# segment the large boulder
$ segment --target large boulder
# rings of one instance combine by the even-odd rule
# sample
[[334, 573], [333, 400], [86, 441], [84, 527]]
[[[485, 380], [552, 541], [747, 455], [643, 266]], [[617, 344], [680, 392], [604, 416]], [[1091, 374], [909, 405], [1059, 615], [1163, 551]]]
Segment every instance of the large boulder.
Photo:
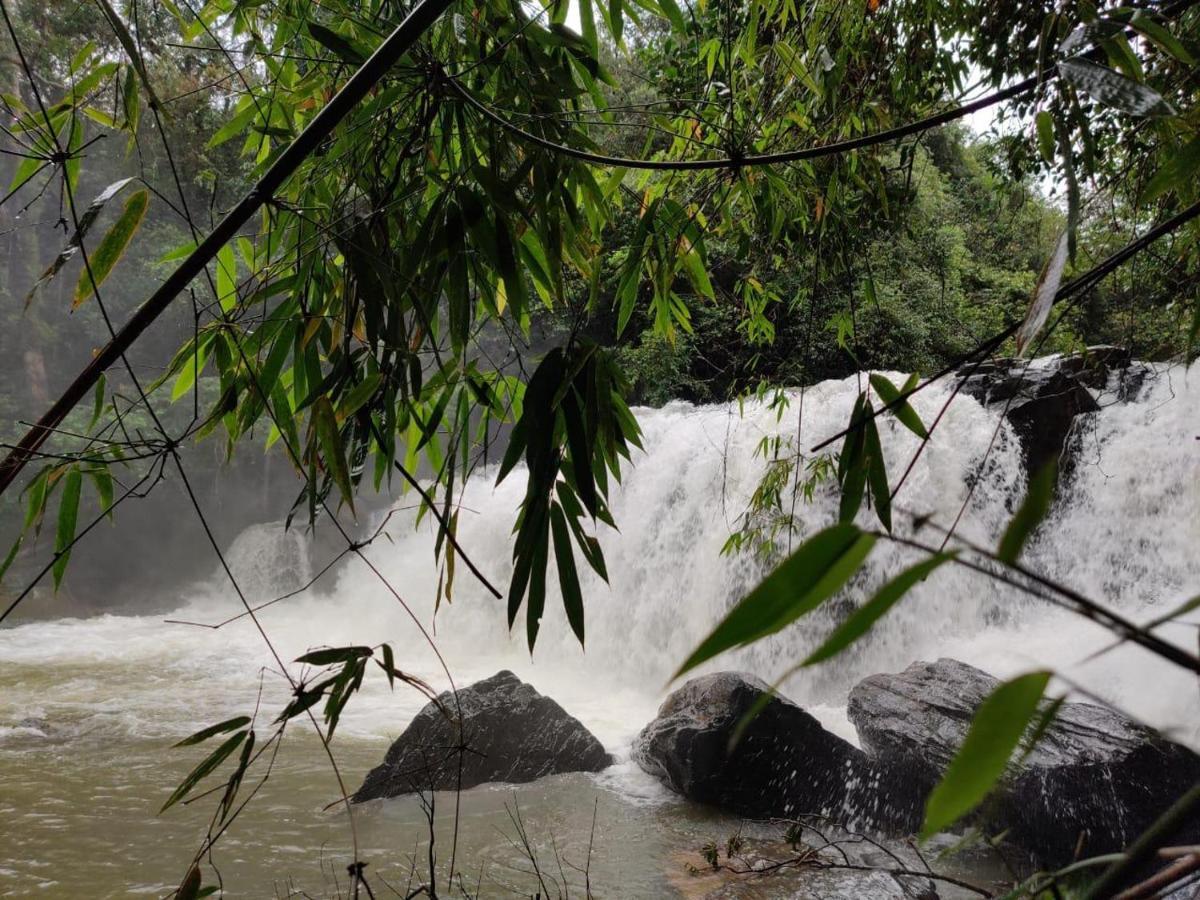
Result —
[[526, 783], [548, 775], [572, 772], [597, 772], [607, 767], [612, 759], [597, 739], [579, 722], [553, 700], [541, 694], [507, 670], [458, 691], [457, 698], [448, 691], [422, 709], [388, 751], [383, 763], [370, 772], [352, 799], [357, 802], [421, 791], [466, 789], [487, 782]]
[[[1052, 725], [1016, 771], [1009, 775], [986, 807], [987, 826], [994, 831], [1008, 830], [1008, 839], [1052, 866], [1070, 860], [1080, 851], [1089, 855], [1117, 851], [1133, 839], [1186, 790], [1200, 780], [1200, 757], [1105, 707], [1083, 703], [1063, 703]], [[850, 692], [848, 713], [865, 751], [890, 774], [880, 790], [896, 790], [897, 797], [889, 806], [898, 816], [896, 824], [914, 830], [920, 825], [921, 805], [912, 799], [923, 797], [935, 785], [964, 739], [975, 711], [999, 682], [988, 674], [958, 661], [943, 659], [933, 663], [917, 662], [901, 673], [869, 676]], [[1200, 836], [1200, 821], [1192, 820], [1174, 839], [1181, 843], [1194, 843]]]
[[959, 373], [965, 377], [961, 390], [986, 404], [1004, 404], [1007, 416], [1020, 440], [1027, 472], [1034, 475], [1053, 459], [1061, 459], [1069, 468], [1071, 445], [1070, 438], [1078, 416], [1098, 411], [1100, 407], [1087, 385], [1107, 384], [1108, 361], [1117, 355], [1098, 352], [1114, 348], [1097, 348], [1096, 356], [1079, 355], [1030, 366], [1027, 361], [999, 360], [988, 363], [968, 375], [969, 369]]
[[867, 786], [870, 781], [865, 754], [847, 742], [825, 730], [816, 719], [785, 698], [774, 696], [767, 700], [736, 743], [732, 741], [740, 721], [770, 689], [762, 680], [740, 673], [724, 672], [692, 679], [664, 700], [656, 719], [646, 726], [633, 743], [633, 757], [640, 767], [685, 797], [753, 817], [795, 817], [812, 812], [848, 821], [856, 818], [854, 786]]

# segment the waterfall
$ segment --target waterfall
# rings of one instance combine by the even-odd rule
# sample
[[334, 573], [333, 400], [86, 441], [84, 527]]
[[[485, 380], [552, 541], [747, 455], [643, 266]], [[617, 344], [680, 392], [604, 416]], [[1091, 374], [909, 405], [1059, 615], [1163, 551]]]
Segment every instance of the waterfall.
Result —
[[[367, 553], [410, 611], [431, 634], [458, 684], [510, 667], [561, 702], [617, 750], [653, 713], [679, 663], [767, 569], [753, 553], [721, 554], [767, 464], [758, 449], [764, 439], [796, 440], [801, 396], [791, 391], [785, 402], [699, 407], [682, 403], [637, 411], [645, 442], [612, 490], [611, 508], [619, 530], [599, 528], [611, 582], [606, 585], [579, 561], [586, 606], [587, 648], [581, 648], [568, 629], [552, 571], [540, 637], [532, 657], [525, 646], [523, 616], [509, 635], [504, 601], [493, 598], [458, 564], [452, 600], [433, 614], [438, 575], [431, 559], [435, 531], [428, 519], [415, 528], [412, 496], [398, 498], [391, 519], [362, 524], [384, 529]], [[1200, 389], [1184, 369], [1162, 367], [1132, 402], [1111, 403], [1081, 422], [1076, 464], [1050, 516], [1026, 551], [1028, 564], [1137, 621], [1151, 618], [1200, 590]], [[936, 571], [844, 656], [789, 678], [782, 689], [840, 732], [850, 734], [840, 712], [850, 686], [869, 673], [899, 670], [915, 660], [951, 656], [1001, 675], [1050, 664], [1076, 684], [1195, 744], [1199, 738], [1195, 682], [1137, 648], [1125, 647], [1084, 663], [1110, 636], [1082, 619], [963, 568], [949, 564]], [[0, 661], [52, 663], [69, 652], [73, 659], [179, 675], [166, 714], [161, 708], [162, 681], [127, 687], [137, 727], [178, 733], [224, 716], [256, 695], [260, 670], [272, 660], [246, 618], [214, 631], [164, 623], [160, 617], [104, 617], [89, 620], [46, 622], [0, 632]], [[896, 531], [911, 532], [913, 514], [949, 525], [972, 490], [958, 533], [993, 548], [1026, 489], [1020, 445], [999, 411], [962, 394], [953, 401], [897, 498]], [[439, 663], [397, 599], [364, 564], [349, 557], [307, 591], [260, 611], [260, 621], [286, 660], [318, 645], [393, 643], [399, 665], [446, 686]], [[881, 541], [843, 595], [768, 640], [711, 661], [707, 669], [743, 669], [772, 682], [805, 656], [856, 603], [917, 556]], [[496, 487], [494, 470], [480, 472], [462, 494], [458, 539], [471, 559], [503, 591], [511, 570], [512, 527], [524, 486], [521, 468]], [[309, 556], [297, 534], [261, 525], [241, 535], [228, 557], [253, 603], [296, 590], [330, 561]], [[804, 452], [844, 426], [860, 385], [855, 377], [806, 389], [798, 443]], [[382, 678], [350, 706], [347, 733], [394, 735], [421, 700], [389, 693]], [[173, 618], [214, 623], [241, 610], [221, 576], [189, 595]], [[837, 519], [837, 487], [829, 478], [796, 503], [793, 544]], [[920, 441], [890, 416], [879, 427], [892, 482], [903, 472]], [[949, 397], [950, 386], [936, 385], [914, 397], [914, 407], [928, 424]], [[1194, 647], [1196, 628], [1171, 625], [1162, 634]], [[940, 535], [927, 526], [918, 536], [936, 543]], [[863, 509], [860, 524], [872, 525], [873, 511]]]

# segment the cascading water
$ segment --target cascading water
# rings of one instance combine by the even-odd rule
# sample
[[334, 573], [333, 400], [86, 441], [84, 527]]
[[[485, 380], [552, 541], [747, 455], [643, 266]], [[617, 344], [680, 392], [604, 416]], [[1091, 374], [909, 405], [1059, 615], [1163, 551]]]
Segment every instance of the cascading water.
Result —
[[[799, 393], [781, 413], [765, 405], [694, 407], [682, 403], [638, 412], [645, 444], [612, 492], [612, 511], [620, 531], [601, 530], [611, 584], [583, 571], [588, 640], [583, 650], [567, 628], [552, 576], [538, 646], [531, 659], [521, 626], [508, 633], [504, 603], [488, 595], [460, 564], [451, 601], [432, 616], [438, 580], [432, 561], [433, 531], [427, 522], [414, 532], [411, 511], [395, 513], [367, 553], [423, 627], [434, 634], [439, 651], [459, 685], [510, 667], [576, 715], [624, 762], [589, 785], [615, 797], [629, 822], [644, 822], [625, 808], [649, 804], [679, 817], [691, 816], [627, 762], [630, 738], [651, 718], [675, 668], [765, 569], [751, 554], [721, 554], [767, 464], [756, 450], [764, 438], [796, 439]], [[0, 888], [63, 880], [36, 868], [77, 825], [63, 794], [90, 791], [117, 817], [177, 831], [180, 848], [193, 836], [168, 816], [153, 820], [158, 801], [189, 762], [166, 752], [167, 744], [205, 725], [256, 708], [277, 710], [287, 691], [257, 630], [244, 618], [217, 630], [165, 623], [162, 617], [105, 617], [48, 621], [0, 631], [0, 814], [9, 822], [31, 815], [13, 860], [0, 856]], [[1113, 403], [1087, 420], [1067, 489], [1026, 553], [1028, 564], [1137, 621], [1159, 614], [1200, 589], [1200, 385], [1178, 366], [1156, 372], [1133, 403]], [[1200, 742], [1200, 702], [1192, 679], [1136, 648], [1125, 647], [1083, 663], [1111, 637], [1096, 626], [958, 566], [942, 566], [846, 655], [791, 678], [782, 689], [841, 734], [854, 739], [841, 711], [850, 686], [869, 673], [898, 670], [915, 660], [949, 655], [1001, 675], [1047, 663], [1087, 690], [1194, 745]], [[975, 485], [957, 533], [993, 547], [1025, 491], [1020, 445], [998, 412], [962, 395], [953, 402], [896, 500], [897, 531], [911, 532], [913, 514], [949, 525]], [[259, 620], [285, 660], [320, 645], [392, 643], [399, 666], [447, 687], [439, 663], [400, 601], [360, 562], [350, 558], [310, 589], [261, 611]], [[337, 827], [319, 812], [331, 789], [313, 748], [303, 762], [279, 763], [293, 790], [243, 840], [275, 879], [313, 860], [286, 847], [319, 847]], [[708, 668], [738, 668], [772, 681], [806, 655], [853, 603], [916, 555], [881, 541], [844, 597], [759, 645], [716, 659]], [[519, 470], [497, 488], [487, 471], [468, 485], [462, 499], [458, 539], [477, 567], [502, 588], [511, 570], [511, 529], [523, 488]], [[308, 557], [303, 540], [278, 528], [257, 527], [243, 534], [227, 556], [252, 603], [299, 589], [328, 561]], [[352, 701], [338, 733], [350, 790], [423, 702], [415, 693], [390, 692], [381, 676]], [[860, 386], [854, 377], [806, 389], [799, 446], [805, 450], [843, 427]], [[194, 589], [170, 619], [214, 623], [241, 612], [225, 581], [216, 579]], [[796, 504], [797, 541], [836, 518], [836, 486], [827, 480]], [[887, 417], [880, 425], [890, 476], [895, 481], [919, 445], [915, 436]], [[927, 423], [948, 397], [949, 387], [936, 386], [913, 399]], [[1163, 635], [1194, 647], [1196, 626], [1170, 626]], [[543, 813], [562, 819], [561, 800], [543, 799]], [[323, 821], [320, 841], [296, 822]], [[146, 876], [146, 888], [169, 883], [161, 873]], [[106, 845], [94, 851], [110, 861], [121, 856]], [[940, 534], [926, 526], [919, 537], [937, 543]]]

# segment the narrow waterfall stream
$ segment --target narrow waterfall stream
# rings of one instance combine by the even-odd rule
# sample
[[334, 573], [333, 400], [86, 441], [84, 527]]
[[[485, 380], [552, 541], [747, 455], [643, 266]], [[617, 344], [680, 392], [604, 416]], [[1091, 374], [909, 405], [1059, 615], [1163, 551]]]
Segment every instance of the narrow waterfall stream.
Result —
[[[509, 668], [558, 701], [598, 736], [619, 762], [599, 776], [559, 776], [528, 785], [481, 787], [463, 794], [456, 860], [468, 879], [481, 878], [485, 897], [525, 882], [508, 812], [516, 805], [532, 839], [582, 866], [596, 821], [590, 878], [600, 896], [673, 896], [685, 854], [738, 828], [736, 820], [673, 797], [628, 760], [630, 740], [653, 716], [675, 667], [764, 571], [752, 556], [720, 554], [766, 465], [755, 449], [764, 437], [796, 434], [797, 395], [782, 416], [763, 405], [639, 409], [645, 445], [614, 490], [612, 509], [620, 530], [601, 533], [611, 584], [585, 574], [587, 647], [573, 640], [553, 586], [536, 651], [530, 658], [522, 630], [507, 633], [504, 604], [489, 597], [459, 565], [452, 602], [433, 615], [437, 579], [428, 522], [414, 532], [411, 510], [395, 513], [368, 553], [434, 638], [457, 685]], [[204, 833], [216, 796], [156, 815], [173, 786], [203, 756], [199, 749], [171, 750], [169, 745], [208, 724], [261, 707], [270, 720], [288, 695], [260, 635], [245, 618], [217, 630], [167, 623], [163, 619], [216, 623], [241, 611], [226, 582], [213, 580], [182, 590], [171, 615], [51, 619], [0, 631], [0, 896], [158, 896], [176, 886]], [[1102, 397], [1103, 410], [1081, 422], [1081, 444], [1067, 489], [1028, 551], [1029, 564], [1141, 622], [1200, 591], [1200, 373], [1160, 366], [1131, 403]], [[1083, 662], [1110, 637], [1105, 631], [958, 567], [939, 568], [847, 655], [788, 680], [782, 690], [842, 736], [855, 739], [843, 710], [849, 688], [868, 674], [899, 670], [915, 660], [950, 656], [1003, 676], [1042, 664], [1185, 743], [1200, 747], [1200, 697], [1194, 679], [1132, 646]], [[315, 739], [297, 724], [282, 745], [270, 779], [213, 855], [232, 897], [286, 896], [289, 885], [320, 897], [344, 883], [350, 838], [335, 781]], [[1025, 490], [1020, 445], [1007, 423], [981, 466], [1001, 412], [962, 395], [954, 401], [898, 498], [898, 509], [949, 524], [976, 483], [960, 532], [993, 546]], [[306, 591], [263, 610], [260, 620], [285, 660], [321, 645], [392, 643], [399, 667], [448, 688], [437, 659], [398, 602], [363, 564], [349, 560]], [[351, 792], [424, 702], [374, 672], [347, 710], [332, 746]], [[486, 471], [464, 492], [458, 539], [476, 564], [499, 585], [511, 570], [511, 529], [523, 487], [519, 471], [498, 487]], [[252, 602], [264, 601], [304, 585], [328, 560], [309, 558], [300, 536], [262, 525], [244, 532], [228, 555]], [[418, 801], [409, 798], [366, 805], [355, 813], [368, 871], [403, 890], [413, 853], [423, 868], [428, 830]], [[708, 669], [743, 669], [771, 681], [823, 639], [838, 617], [835, 603], [758, 645], [718, 659]], [[854, 377], [807, 389], [800, 446], [807, 448], [843, 427], [858, 389]], [[852, 584], [850, 601], [863, 596], [911, 556], [881, 544]], [[836, 517], [835, 485], [826, 483], [795, 511], [808, 534]], [[893, 480], [918, 446], [915, 436], [888, 419], [880, 429]], [[453, 797], [439, 797], [435, 847], [443, 863], [450, 855]], [[949, 395], [938, 385], [914, 398], [927, 423]], [[1174, 625], [1163, 636], [1194, 649], [1197, 628]]]

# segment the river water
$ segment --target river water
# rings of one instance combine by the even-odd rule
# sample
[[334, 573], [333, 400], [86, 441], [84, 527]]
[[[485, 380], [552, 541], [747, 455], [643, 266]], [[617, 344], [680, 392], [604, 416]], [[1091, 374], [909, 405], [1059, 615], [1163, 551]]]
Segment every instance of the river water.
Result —
[[[453, 602], [434, 613], [433, 534], [402, 509], [367, 553], [434, 639], [458, 685], [510, 668], [561, 703], [598, 736], [619, 761], [600, 776], [559, 776], [523, 786], [484, 786], [463, 794], [455, 846], [453, 796], [437, 797], [434, 852], [444, 872], [454, 846], [457, 866], [483, 896], [529, 895], [532, 883], [512, 818], [519, 816], [542, 865], [579, 887], [584, 867], [598, 896], [683, 896], [698, 847], [738, 830], [738, 821], [673, 797], [629, 761], [629, 743], [666, 695], [670, 673], [763, 570], [753, 557], [719, 553], [765, 468], [756, 449], [764, 438], [796, 435], [798, 394], [782, 413], [765, 405], [696, 407], [680, 404], [638, 412], [646, 439], [612, 498], [619, 531], [602, 534], [612, 585], [585, 574], [587, 648], [572, 639], [554, 589], [532, 659], [521, 632], [508, 635], [504, 610], [459, 567]], [[204, 756], [204, 747], [170, 750], [171, 744], [208, 724], [260, 708], [263, 731], [288, 694], [262, 637], [245, 618], [216, 630], [166, 620], [213, 624], [241, 611], [226, 581], [213, 579], [181, 590], [172, 614], [47, 620], [0, 631], [0, 896], [81, 897], [161, 896], [177, 885], [204, 836], [218, 796], [156, 814], [172, 787]], [[1133, 403], [1102, 393], [1103, 410], [1082, 423], [1082, 449], [1068, 489], [1027, 552], [1030, 564], [1136, 619], [1148, 619], [1200, 591], [1200, 374], [1160, 366]], [[850, 653], [786, 682], [783, 690], [840, 735], [855, 738], [843, 712], [847, 691], [861, 677], [941, 656], [957, 657], [1001, 676], [1048, 663], [1080, 686], [1195, 747], [1200, 741], [1200, 700], [1193, 680], [1133, 647], [1083, 662], [1107, 637], [1094, 625], [948, 565], [928, 579]], [[349, 826], [336, 781], [316, 739], [298, 725], [286, 734], [268, 780], [211, 856], [231, 896], [336, 895], [352, 852]], [[960, 533], [993, 546], [1025, 489], [1019, 447], [1006, 423], [983, 465], [1000, 414], [962, 396], [951, 406], [897, 501], [902, 510], [949, 524], [976, 483]], [[445, 689], [449, 682], [404, 608], [367, 567], [354, 560], [337, 567], [308, 590], [262, 611], [261, 623], [284, 660], [321, 645], [393, 643], [398, 665]], [[404, 894], [412, 867], [427, 868], [429, 828], [419, 801], [408, 798], [357, 807], [354, 825], [368, 874]], [[423, 703], [411, 689], [390, 690], [380, 674], [352, 700], [332, 744], [341, 774], [351, 792]], [[497, 489], [486, 472], [466, 489], [460, 516], [459, 541], [488, 577], [503, 585], [510, 570], [511, 526], [523, 488], [519, 471]], [[299, 536], [264, 526], [247, 530], [229, 550], [229, 559], [251, 601], [261, 602], [302, 586], [328, 561], [309, 557]], [[739, 668], [772, 680], [828, 634], [837, 611], [820, 611], [769, 640], [718, 660], [712, 668]], [[843, 426], [858, 388], [852, 377], [806, 390], [801, 445], [807, 448]], [[859, 598], [910, 558], [898, 549], [880, 546], [848, 591]], [[807, 534], [836, 516], [834, 489], [826, 484], [796, 508]], [[918, 446], [912, 434], [888, 421], [881, 433], [893, 480]], [[914, 399], [926, 423], [932, 420], [948, 393], [937, 386]], [[1170, 626], [1163, 636], [1195, 648], [1196, 626]]]

